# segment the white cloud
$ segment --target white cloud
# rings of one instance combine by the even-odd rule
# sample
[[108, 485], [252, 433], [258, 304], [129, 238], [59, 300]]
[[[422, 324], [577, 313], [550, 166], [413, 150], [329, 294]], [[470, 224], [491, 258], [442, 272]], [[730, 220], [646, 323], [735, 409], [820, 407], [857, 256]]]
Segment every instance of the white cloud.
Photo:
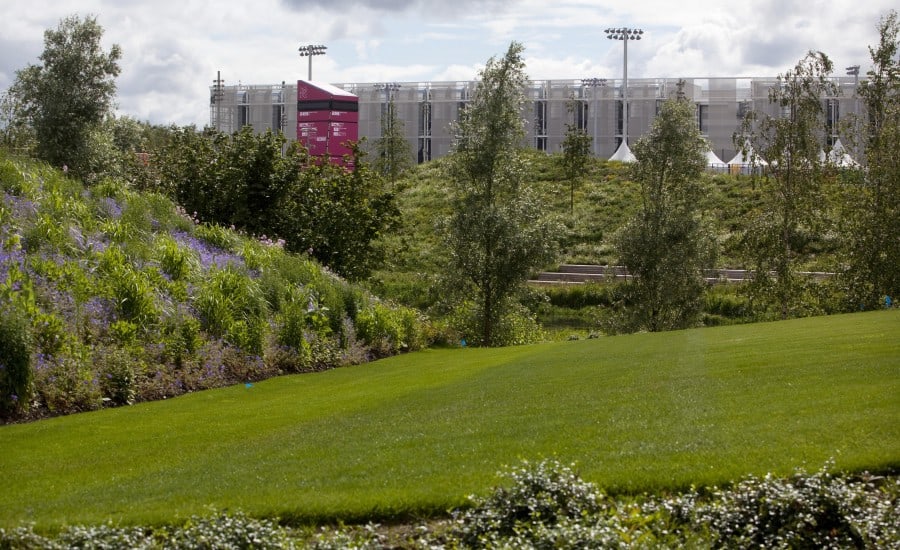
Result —
[[472, 80], [490, 56], [503, 54], [511, 39], [525, 43], [528, 75], [536, 79], [621, 78], [622, 44], [605, 39], [604, 27], [629, 25], [645, 29], [644, 39], [629, 45], [629, 76], [644, 77], [775, 75], [792, 67], [810, 48], [827, 52], [841, 75], [843, 66], [868, 63], [867, 45], [876, 43], [875, 24], [897, 0], [755, 0], [751, 2], [723, 2], [719, 0], [647, 0], [624, 2], [617, 0], [454, 0], [265, 0], [211, 3], [194, 0], [6, 0], [0, 40], [0, 90], [11, 84], [15, 71], [35, 62], [42, 49], [43, 33], [69, 14], [95, 15], [106, 31], [103, 45], [121, 44], [123, 52], [118, 101], [121, 112], [162, 124], [207, 123], [209, 87], [219, 69], [227, 83], [274, 84], [306, 76], [307, 60], [297, 55], [299, 44], [326, 43], [327, 54], [313, 59], [314, 79], [336, 82]]

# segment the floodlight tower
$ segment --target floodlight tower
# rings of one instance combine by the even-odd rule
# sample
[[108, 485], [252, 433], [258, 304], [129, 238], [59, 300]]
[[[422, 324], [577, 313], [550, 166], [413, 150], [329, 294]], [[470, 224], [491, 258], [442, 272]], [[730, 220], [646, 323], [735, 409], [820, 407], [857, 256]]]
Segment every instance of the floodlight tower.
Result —
[[859, 64], [846, 67], [846, 74], [849, 76], [854, 76], [854, 112], [855, 116], [854, 127], [855, 135], [854, 137], [856, 157], [857, 162], [863, 163], [860, 154], [860, 150], [861, 138], [859, 128], [859, 120], [860, 116], [859, 109], [859, 100], [858, 93], [860, 64]]
[[592, 111], [591, 115], [593, 119], [593, 128], [592, 151], [595, 156], [599, 156], [599, 139], [597, 127], [598, 119], [598, 95], [597, 88], [606, 86], [607, 79], [597, 78], [583, 78], [581, 81], [583, 87], [590, 87], [592, 90], [591, 101], [592, 99], [591, 111]]
[[623, 88], [623, 142], [627, 144], [628, 132], [628, 112], [627, 89], [628, 78], [627, 75], [627, 47], [629, 40], [640, 40], [644, 31], [636, 28], [620, 27], [622, 28], [610, 28], [604, 29], [608, 39], [623, 41], [624, 49]]
[[222, 131], [221, 124], [221, 104], [224, 97], [224, 82], [221, 78], [221, 71], [217, 71], [217, 78], [213, 82], [213, 88], [212, 101], [214, 105], [215, 127], [217, 131]]
[[308, 81], [312, 81], [312, 57], [318, 55], [324, 55], [327, 48], [325, 45], [307, 45], [305, 46], [300, 46], [298, 50], [301, 57], [309, 57], [308, 74]]

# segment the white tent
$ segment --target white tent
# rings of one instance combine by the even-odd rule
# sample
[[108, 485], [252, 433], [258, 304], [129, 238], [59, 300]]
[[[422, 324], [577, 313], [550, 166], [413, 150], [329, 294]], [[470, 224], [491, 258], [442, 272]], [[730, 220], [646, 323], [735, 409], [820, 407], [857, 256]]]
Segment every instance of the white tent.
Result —
[[766, 161], [757, 156], [751, 145], [747, 144], [746, 147], [746, 153], [739, 151], [737, 153], [727, 164], [730, 166], [741, 166], [741, 167], [750, 165], [751, 158], [753, 159], [757, 165], [763, 166], [767, 165]]
[[624, 139], [614, 154], [610, 157], [609, 161], [617, 161], [629, 163], [636, 162], [636, 158], [633, 154], [628, 146], [627, 142]]
[[840, 139], [837, 139], [828, 155], [828, 161], [840, 167], [857, 167], [858, 163], [848, 154]]
[[725, 164], [710, 148], [706, 154], [707, 162], [708, 166], [715, 167], [723, 166]]

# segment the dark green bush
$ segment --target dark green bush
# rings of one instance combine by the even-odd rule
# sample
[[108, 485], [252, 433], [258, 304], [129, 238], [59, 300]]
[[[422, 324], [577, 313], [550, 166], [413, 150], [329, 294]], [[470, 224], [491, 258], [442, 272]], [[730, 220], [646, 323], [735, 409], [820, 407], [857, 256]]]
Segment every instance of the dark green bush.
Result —
[[104, 398], [116, 405], [130, 405], [135, 402], [137, 390], [137, 374], [140, 370], [140, 360], [124, 349], [112, 347], [100, 347], [95, 355], [101, 390]]
[[6, 416], [23, 410], [27, 410], [31, 397], [34, 372], [32, 367], [30, 354], [31, 342], [28, 318], [19, 308], [12, 304], [0, 304], [0, 415]]
[[617, 285], [602, 283], [585, 283], [578, 285], [563, 285], [544, 289], [551, 305], [576, 309], [592, 306], [611, 306], [617, 301]]
[[746, 295], [740, 292], [739, 288], [734, 286], [721, 285], [707, 290], [705, 297], [705, 304], [704, 311], [709, 314], [734, 319], [745, 317], [751, 315], [750, 301]]

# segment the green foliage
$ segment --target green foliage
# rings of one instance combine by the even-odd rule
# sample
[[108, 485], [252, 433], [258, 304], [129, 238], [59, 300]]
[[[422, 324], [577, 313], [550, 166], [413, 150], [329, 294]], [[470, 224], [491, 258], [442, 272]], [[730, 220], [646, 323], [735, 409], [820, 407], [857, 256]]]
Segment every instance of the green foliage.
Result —
[[31, 338], [27, 316], [19, 307], [4, 300], [0, 305], [0, 416], [5, 416], [10, 413], [28, 409], [33, 389], [32, 384], [34, 375], [30, 354]]
[[130, 405], [134, 403], [137, 395], [137, 376], [141, 371], [141, 361], [125, 348], [113, 347], [97, 354], [100, 388], [103, 396], [115, 405]]
[[702, 269], [711, 267], [715, 249], [703, 226], [699, 202], [702, 191], [700, 179], [706, 163], [705, 151], [708, 146], [696, 125], [694, 107], [679, 91], [678, 96], [664, 103], [649, 132], [633, 146], [637, 160], [633, 169], [633, 178], [641, 185], [641, 207], [633, 219], [622, 228], [616, 238], [617, 249], [622, 263], [635, 278], [624, 290], [629, 307], [621, 328], [627, 331], [646, 329], [652, 331], [686, 328], [697, 323], [702, 306], [702, 299], [705, 288]]
[[594, 485], [580, 479], [570, 468], [550, 460], [532, 464], [526, 463], [506, 473], [514, 481], [511, 488], [498, 488], [487, 498], [475, 499], [474, 508], [457, 513], [453, 529], [441, 539], [448, 546], [468, 548], [544, 548], [674, 547], [735, 548], [886, 548], [900, 543], [896, 497], [900, 487], [895, 479], [881, 485], [880, 479], [865, 474], [860, 480], [833, 474], [824, 468], [813, 475], [800, 471], [788, 479], [769, 474], [763, 478], [748, 476], [729, 489], [692, 490], [676, 495], [643, 496], [633, 500], [608, 498]]
[[[35, 363], [32, 407], [3, 412], [3, 420], [20, 421], [178, 395], [185, 392], [260, 379], [280, 373], [319, 370], [365, 361], [372, 353], [356, 336], [355, 319], [360, 308], [371, 300], [370, 294], [321, 268], [312, 258], [286, 253], [281, 243], [267, 238], [250, 239], [220, 225], [198, 225], [160, 193], [135, 192], [127, 183], [108, 177], [88, 191], [78, 182], [41, 163], [11, 159], [0, 150], [0, 185], [20, 194], [4, 194], [0, 203], [0, 301], [13, 305], [26, 319], [30, 336], [29, 354]], [[399, 313], [403, 342], [410, 348], [419, 347], [422, 317]], [[379, 356], [404, 350], [398, 343], [377, 352]]]
[[900, 194], [900, 165], [897, 161], [900, 156], [900, 63], [896, 59], [900, 44], [900, 23], [897, 12], [892, 10], [881, 21], [878, 27], [880, 38], [878, 46], [870, 49], [873, 65], [867, 76], [866, 84], [859, 89], [868, 117], [865, 143], [867, 167], [862, 182], [844, 187], [843, 206], [843, 218], [848, 225], [844, 251], [848, 267], [844, 277], [847, 287], [850, 307], [877, 308], [882, 304], [885, 296], [900, 297], [900, 203], [897, 199]]
[[573, 469], [550, 459], [532, 464], [527, 461], [505, 472], [505, 476], [512, 480], [513, 484], [510, 488], [499, 487], [487, 498], [475, 499], [472, 509], [458, 513], [457, 526], [451, 534], [466, 547], [492, 547], [500, 544], [505, 540], [527, 544], [528, 534], [540, 532], [542, 528], [551, 528], [569, 520], [579, 520], [599, 514], [602, 498], [595, 486], [580, 479]]
[[[827, 165], [819, 159], [819, 137], [826, 129], [821, 98], [837, 96], [836, 85], [827, 79], [833, 69], [832, 61], [823, 53], [810, 51], [793, 69], [778, 77], [779, 85], [770, 90], [769, 101], [787, 116], [758, 115], [752, 111], [743, 122], [741, 133], [734, 138], [745, 150], [751, 146], [768, 165], [769, 176], [760, 181], [763, 192], [761, 209], [749, 226], [744, 242], [745, 256], [755, 270], [758, 279], [752, 288], [756, 303], [778, 307], [782, 319], [794, 315], [802, 305], [800, 299], [805, 289], [797, 275], [798, 265], [803, 260], [803, 248], [797, 245], [798, 237], [807, 229], [822, 225], [824, 207], [823, 182]], [[773, 282], [768, 282], [770, 272], [774, 273]]]
[[710, 531], [713, 548], [888, 548], [900, 543], [900, 508], [896, 499], [899, 486], [895, 480], [882, 487], [879, 479], [865, 474], [857, 480], [835, 475], [827, 465], [812, 475], [799, 470], [790, 478], [780, 478], [769, 474], [762, 478], [750, 476], [728, 489], [713, 488], [704, 500], [692, 495], [683, 500], [694, 505], [681, 513], [689, 515], [693, 526], [706, 526]]
[[448, 174], [454, 187], [451, 202], [452, 214], [443, 229], [449, 254], [449, 273], [451, 284], [459, 289], [459, 301], [471, 300], [474, 293], [477, 304], [475, 310], [480, 327], [474, 340], [485, 346], [498, 345], [497, 328], [507, 306], [533, 270], [549, 262], [553, 258], [555, 225], [544, 217], [542, 207], [533, 191], [526, 184], [527, 165], [523, 152], [522, 140], [524, 129], [520, 114], [524, 102], [523, 87], [526, 78], [521, 44], [513, 42], [502, 60], [490, 59], [481, 74], [481, 81], [459, 124], [455, 147], [448, 163]]
[[115, 526], [111, 523], [90, 526], [76, 525], [67, 527], [54, 536], [48, 537], [35, 533], [32, 527], [21, 527], [7, 531], [0, 528], [0, 548], [39, 550], [58, 550], [75, 548], [151, 550], [161, 548], [177, 550], [247, 549], [276, 550], [294, 547], [294, 541], [290, 538], [287, 530], [281, 527], [273, 520], [252, 518], [239, 511], [226, 513], [222, 512], [205, 516], [193, 516], [182, 524], [152, 528]]
[[300, 253], [306, 252], [339, 274], [351, 280], [361, 280], [383, 261], [384, 250], [378, 246], [377, 239], [393, 227], [398, 215], [393, 194], [384, 188], [381, 179], [368, 168], [359, 149], [354, 147], [354, 170], [350, 172], [330, 163], [313, 164], [297, 156], [294, 172], [297, 176], [289, 184], [279, 208], [277, 228], [272, 232], [285, 238], [287, 250]]
[[415, 310], [395, 306], [391, 307], [376, 301], [358, 312], [356, 318], [356, 326], [357, 336], [369, 345], [377, 356], [385, 356], [400, 350], [411, 350], [420, 349], [424, 344], [421, 325], [422, 321]]
[[[252, 128], [247, 127], [230, 137], [216, 133], [199, 134], [193, 127], [177, 130], [159, 152], [159, 191], [167, 194], [208, 225], [231, 226], [267, 241], [283, 240], [283, 245], [288, 251], [309, 254], [336, 272], [350, 279], [362, 279], [383, 260], [383, 252], [375, 243], [382, 234], [391, 228], [397, 215], [392, 194], [385, 189], [381, 177], [369, 169], [359, 148], [354, 147], [352, 170], [313, 158], [299, 145], [293, 144], [282, 154], [284, 139], [279, 133], [253, 134]], [[210, 242], [227, 250], [232, 247]]]
[[65, 352], [57, 355], [39, 355], [35, 367], [35, 387], [36, 401], [43, 411], [52, 414], [67, 414], [98, 409], [103, 405], [103, 395], [100, 382], [99, 374], [93, 370], [96, 366], [95, 359], [90, 349], [85, 346], [76, 344]]
[[237, 235], [232, 231], [218, 224], [214, 223], [208, 224], [204, 223], [195, 227], [194, 234], [201, 239], [210, 245], [225, 251], [232, 251], [236, 248], [238, 241]]
[[[590, 160], [593, 140], [586, 130], [578, 128], [574, 123], [567, 123], [565, 137], [562, 144], [563, 153], [560, 159], [566, 179], [569, 181], [570, 191], [570, 213], [574, 214], [574, 199], [576, 186], [584, 176]], [[571, 101], [567, 106], [568, 112], [573, 113], [574, 105]]]
[[157, 238], [155, 242], [155, 254], [159, 262], [163, 272], [171, 277], [174, 281], [190, 280], [199, 268], [195, 255], [183, 248], [171, 236], [165, 235]]
[[83, 176], [90, 175], [91, 163], [96, 161], [96, 146], [92, 143], [93, 133], [111, 110], [116, 89], [114, 78], [121, 72], [118, 63], [122, 54], [118, 45], [113, 45], [107, 53], [99, 46], [104, 31], [95, 18], [71, 16], [61, 20], [56, 30], [47, 30], [44, 34], [44, 50], [40, 57], [42, 65], [30, 65], [18, 72], [11, 91], [21, 103], [20, 114], [35, 131], [39, 156], [58, 168], [68, 164], [73, 173]]
[[577, 309], [592, 306], [612, 306], [617, 300], [615, 285], [588, 282], [583, 284], [558, 287], [550, 287], [542, 289], [546, 294], [551, 305]]
[[146, 328], [158, 318], [159, 310], [156, 304], [154, 288], [147, 273], [137, 269], [128, 260], [123, 251], [118, 246], [110, 246], [101, 254], [100, 265], [104, 272], [110, 298], [114, 301], [118, 312], [123, 318], [134, 323], [139, 327]]
[[215, 336], [220, 337], [249, 353], [258, 355], [262, 354], [267, 324], [265, 317], [267, 310], [260, 285], [254, 280], [230, 266], [223, 269], [213, 270], [199, 287], [193, 304], [200, 314], [203, 329]]
[[395, 104], [392, 90], [388, 89], [386, 93], [390, 95], [390, 99], [384, 106], [381, 118], [381, 136], [374, 141], [374, 150], [375, 158], [373, 162], [373, 170], [382, 176], [394, 186], [399, 178], [412, 167], [413, 160], [412, 151], [405, 135], [405, 127], [403, 121], [397, 117]]
[[454, 330], [468, 345], [481, 346], [491, 345], [496, 346], [508, 346], [528, 344], [538, 342], [544, 339], [545, 333], [533, 314], [524, 305], [512, 300], [509, 304], [501, 306], [501, 315], [494, 323], [492, 338], [492, 342], [488, 343], [483, 340], [483, 323], [484, 315], [480, 310], [480, 304], [472, 301], [465, 301], [457, 305], [450, 315], [448, 321], [450, 325]]

